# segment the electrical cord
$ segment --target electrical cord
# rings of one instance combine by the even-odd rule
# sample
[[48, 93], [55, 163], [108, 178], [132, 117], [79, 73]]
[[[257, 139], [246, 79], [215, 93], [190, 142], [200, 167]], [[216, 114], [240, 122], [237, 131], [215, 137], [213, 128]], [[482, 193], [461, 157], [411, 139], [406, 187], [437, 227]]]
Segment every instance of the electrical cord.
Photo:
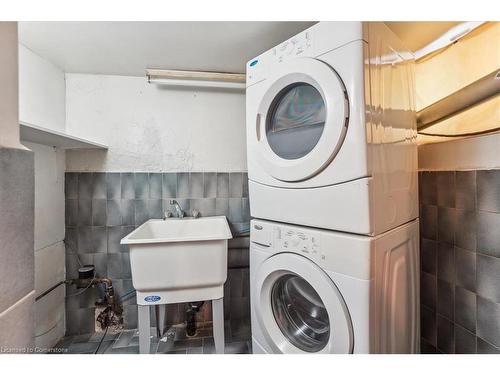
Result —
[[[74, 252], [72, 247], [65, 238], [63, 241], [71, 250], [70, 252], [69, 250], [69, 254], [75, 255], [80, 267], [82, 267], [84, 266], [80, 259], [79, 254], [76, 252]], [[82, 290], [78, 292], [71, 295], [67, 295], [66, 298], [71, 297], [77, 296], [83, 293], [92, 286], [92, 282], [96, 279], [96, 275], [94, 270], [94, 276], [89, 284]]]
[[136, 293], [136, 291], [134, 290], [129, 290], [129, 291], [125, 293], [120, 296], [119, 297], [119, 302], [122, 302], [128, 300], [128, 299], [133, 297]]
[[67, 240], [65, 238], [63, 241], [65, 245], [66, 245], [72, 250], [67, 253], [74, 255], [75, 255], [80, 266], [81, 267], [83, 267], [83, 263], [81, 261], [78, 253], [73, 251], [74, 250]]
[[96, 279], [95, 273], [94, 272], [94, 276], [87, 286], [82, 290], [76, 293], [65, 296], [67, 297], [65, 298], [77, 296], [83, 293], [92, 286], [93, 281]]
[[436, 134], [419, 131], [418, 134], [428, 136], [448, 137], [450, 138], [471, 136], [480, 135], [492, 133], [500, 131], [500, 127], [490, 129], [476, 132], [465, 133], [455, 134]]
[[[77, 296], [82, 294], [92, 286], [93, 282], [96, 278], [96, 274], [94, 271], [94, 275], [92, 279], [86, 287], [82, 290], [76, 293], [68, 295], [64, 298], [67, 298]], [[70, 249], [69, 253], [76, 256], [76, 258], [81, 268], [82, 266], [83, 268], [83, 264], [81, 261], [78, 253], [71, 250], [73, 250], [73, 249], [71, 245], [64, 239], [63, 241]], [[99, 343], [93, 354], [98, 354], [98, 352], [107, 334], [109, 329], [109, 325], [108, 325], [105, 330], [103, 335], [99, 342]], [[127, 300], [129, 297], [126, 295], [131, 294], [132, 291], [129, 291], [129, 292], [122, 296], [123, 297], [127, 296]], [[114, 314], [115, 313], [112, 313], [112, 318]]]
[[56, 327], [58, 323], [56, 323], [56, 324], [48, 329], [44, 332], [40, 334], [33, 336], [36, 338], [40, 337], [46, 334]]
[[109, 325], [108, 325], [105, 330], [103, 335], [96, 349], [93, 354], [98, 354], [98, 352], [103, 342], [105, 337], [106, 337], [109, 327]]

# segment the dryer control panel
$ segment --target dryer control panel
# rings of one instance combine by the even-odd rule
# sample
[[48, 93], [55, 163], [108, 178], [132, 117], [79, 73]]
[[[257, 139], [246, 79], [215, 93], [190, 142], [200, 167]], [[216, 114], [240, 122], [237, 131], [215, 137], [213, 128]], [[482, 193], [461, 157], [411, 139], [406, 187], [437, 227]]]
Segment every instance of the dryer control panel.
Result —
[[252, 85], [265, 79], [270, 72], [270, 67], [277, 63], [281, 63], [299, 57], [314, 57], [313, 40], [313, 32], [308, 29], [283, 42], [279, 45], [271, 49], [249, 61], [246, 66], [246, 81], [247, 87]]
[[312, 56], [312, 32], [307, 30], [293, 37], [277, 46], [272, 49], [271, 55], [276, 62], [282, 62], [294, 57], [299, 56]]

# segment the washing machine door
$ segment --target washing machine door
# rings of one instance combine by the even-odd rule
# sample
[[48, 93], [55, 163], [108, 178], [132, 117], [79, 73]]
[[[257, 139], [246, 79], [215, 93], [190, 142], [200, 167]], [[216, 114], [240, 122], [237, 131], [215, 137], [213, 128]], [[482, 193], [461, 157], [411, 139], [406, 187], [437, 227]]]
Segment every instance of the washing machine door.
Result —
[[299, 58], [279, 65], [272, 76], [267, 80], [270, 84], [260, 104], [256, 118], [256, 128], [255, 135], [258, 147], [259, 162], [264, 170], [276, 179], [293, 182], [307, 179], [317, 174], [333, 160], [340, 149], [346, 133], [348, 124], [349, 106], [347, 92], [341, 79], [334, 69], [322, 61], [311, 58]]
[[281, 253], [268, 258], [259, 269], [256, 280], [256, 293], [254, 297], [255, 311], [265, 339], [275, 353], [338, 353], [343, 354], [352, 353], [353, 347], [352, 323], [345, 303], [339, 291], [333, 282], [323, 270], [310, 260], [300, 255], [292, 253]]

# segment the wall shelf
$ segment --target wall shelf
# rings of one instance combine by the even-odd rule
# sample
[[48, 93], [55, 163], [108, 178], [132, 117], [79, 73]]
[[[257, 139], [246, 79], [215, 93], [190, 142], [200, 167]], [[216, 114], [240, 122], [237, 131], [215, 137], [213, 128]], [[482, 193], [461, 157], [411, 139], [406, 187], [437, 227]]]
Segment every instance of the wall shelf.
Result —
[[20, 122], [20, 135], [21, 141], [25, 141], [30, 142], [67, 149], [98, 149], [105, 150], [108, 148], [106, 145], [80, 138], [61, 132], [45, 128], [24, 122]]
[[500, 89], [500, 71], [496, 70], [478, 80], [423, 109], [417, 113], [417, 126], [419, 131], [423, 130], [439, 122], [451, 117], [491, 98], [499, 93]]

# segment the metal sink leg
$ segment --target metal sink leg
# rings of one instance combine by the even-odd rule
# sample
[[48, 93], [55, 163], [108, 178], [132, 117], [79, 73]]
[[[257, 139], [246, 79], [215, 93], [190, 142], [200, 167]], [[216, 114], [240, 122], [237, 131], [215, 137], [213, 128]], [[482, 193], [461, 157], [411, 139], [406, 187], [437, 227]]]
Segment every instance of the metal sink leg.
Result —
[[139, 354], [149, 354], [150, 352], [150, 305], [138, 305], [138, 317], [139, 339]]
[[217, 354], [224, 354], [224, 344], [225, 346], [224, 337], [224, 317], [223, 302], [223, 298], [219, 298], [221, 299], [216, 299], [212, 300], [212, 305], [213, 327], [213, 334], [215, 345], [215, 350]]

